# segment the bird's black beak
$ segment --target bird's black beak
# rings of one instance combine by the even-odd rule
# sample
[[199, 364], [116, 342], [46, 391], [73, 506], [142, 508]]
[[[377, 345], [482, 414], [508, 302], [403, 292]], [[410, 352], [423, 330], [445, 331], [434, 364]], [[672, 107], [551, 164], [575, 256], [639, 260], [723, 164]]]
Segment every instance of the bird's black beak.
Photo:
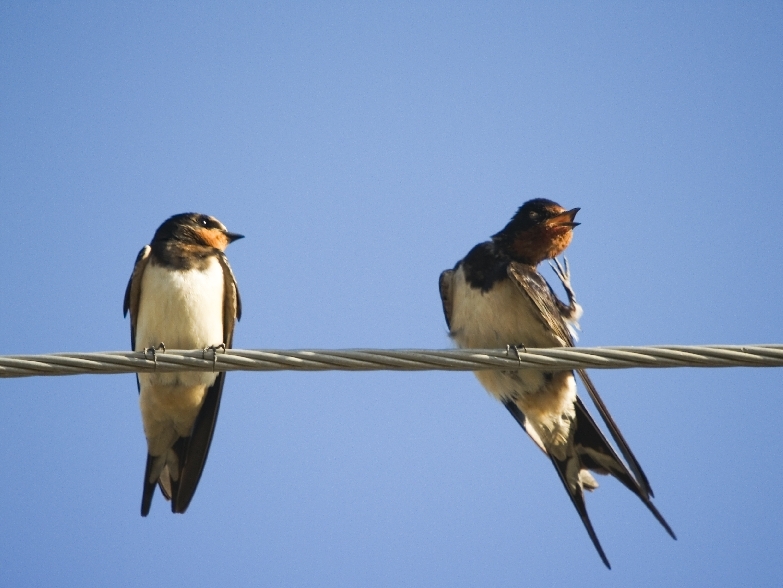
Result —
[[237, 240], [244, 238], [244, 235], [233, 233], [227, 231], [224, 233], [229, 243], [231, 243]]
[[581, 223], [576, 222], [575, 223], [573, 219], [579, 211], [581, 209], [577, 207], [567, 212], [568, 215], [570, 215], [571, 223], [572, 228], [580, 225]]
[[573, 228], [580, 225], [582, 223], [574, 222], [575, 215], [579, 212], [580, 208], [576, 208], [563, 212], [552, 218], [548, 221], [554, 226], [561, 227], [568, 227]]

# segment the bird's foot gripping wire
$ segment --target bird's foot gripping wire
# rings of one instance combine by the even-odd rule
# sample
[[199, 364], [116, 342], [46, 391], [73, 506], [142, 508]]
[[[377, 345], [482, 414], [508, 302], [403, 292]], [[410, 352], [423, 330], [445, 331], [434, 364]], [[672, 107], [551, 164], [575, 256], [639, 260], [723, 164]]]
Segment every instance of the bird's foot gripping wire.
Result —
[[165, 353], [166, 349], [164, 343], [160, 342], [158, 346], [145, 348], [143, 351], [146, 360], [148, 353], [151, 353], [153, 361], [154, 361], [155, 369], [157, 369], [157, 352], [160, 351]]
[[213, 345], [202, 349], [202, 359], [206, 359], [206, 352], [211, 350], [213, 354], [213, 372], [216, 371], [216, 358], [217, 350], [220, 349], [225, 353], [226, 349], [225, 343], [222, 343], [218, 345]]
[[506, 345], [506, 352], [507, 356], [511, 356], [511, 351], [513, 350], [516, 357], [520, 366], [522, 365], [522, 362], [520, 354], [520, 348], [522, 351], [526, 351], [526, 348], [524, 344], [519, 345]]

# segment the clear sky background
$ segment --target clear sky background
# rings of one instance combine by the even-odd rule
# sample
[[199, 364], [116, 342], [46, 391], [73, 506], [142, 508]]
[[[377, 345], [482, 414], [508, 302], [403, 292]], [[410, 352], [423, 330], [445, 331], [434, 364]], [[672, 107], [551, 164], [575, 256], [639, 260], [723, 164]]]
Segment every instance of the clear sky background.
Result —
[[[637, 3], [475, 2], [240, 3], [8, 2], [0, 3], [0, 246], [0, 354], [124, 350], [131, 344], [121, 302], [136, 254], [166, 217], [184, 211], [208, 212], [247, 237], [227, 250], [245, 303], [234, 346], [242, 348], [449, 348], [437, 287], [438, 274], [501, 228], [524, 201], [539, 196], [582, 209], [569, 256], [576, 293], [585, 310], [581, 345], [781, 343], [783, 180], [783, 3]], [[587, 499], [590, 515], [614, 569], [604, 569], [549, 462], [470, 373], [230, 373], [205, 475], [187, 514], [174, 516], [158, 493], [147, 520], [138, 516], [146, 452], [133, 375], [0, 380], [0, 583], [4, 586], [662, 586], [770, 586], [783, 584], [783, 432], [783, 371], [776, 369], [635, 369], [591, 374], [650, 478], [658, 506], [680, 538], [673, 542], [635, 497], [609, 478]]]

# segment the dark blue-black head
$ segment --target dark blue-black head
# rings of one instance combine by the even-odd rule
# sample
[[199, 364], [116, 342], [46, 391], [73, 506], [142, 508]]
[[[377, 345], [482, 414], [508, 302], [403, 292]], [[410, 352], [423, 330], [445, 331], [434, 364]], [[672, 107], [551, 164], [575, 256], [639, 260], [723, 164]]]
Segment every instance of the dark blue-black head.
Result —
[[573, 222], [579, 208], [568, 210], [548, 199], [538, 198], [524, 203], [504, 228], [492, 237], [497, 246], [511, 258], [534, 266], [546, 259], [554, 258], [565, 250], [570, 243], [573, 229], [581, 223]]
[[156, 231], [152, 243], [162, 243], [176, 241], [186, 244], [213, 247], [222, 251], [232, 242], [241, 239], [243, 235], [229, 232], [223, 224], [213, 217], [198, 213], [181, 213], [168, 218]]

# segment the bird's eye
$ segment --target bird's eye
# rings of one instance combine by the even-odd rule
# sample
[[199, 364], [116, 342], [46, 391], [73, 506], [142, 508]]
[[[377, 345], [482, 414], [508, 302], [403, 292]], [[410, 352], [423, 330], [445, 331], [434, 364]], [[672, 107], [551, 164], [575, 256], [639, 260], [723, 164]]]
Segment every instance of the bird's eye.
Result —
[[200, 220], [200, 224], [205, 227], [209, 227], [209, 219], [205, 218], [203, 218]]
[[529, 214], [529, 218], [532, 220], [537, 220], [539, 216], [538, 212], [532, 211]]

